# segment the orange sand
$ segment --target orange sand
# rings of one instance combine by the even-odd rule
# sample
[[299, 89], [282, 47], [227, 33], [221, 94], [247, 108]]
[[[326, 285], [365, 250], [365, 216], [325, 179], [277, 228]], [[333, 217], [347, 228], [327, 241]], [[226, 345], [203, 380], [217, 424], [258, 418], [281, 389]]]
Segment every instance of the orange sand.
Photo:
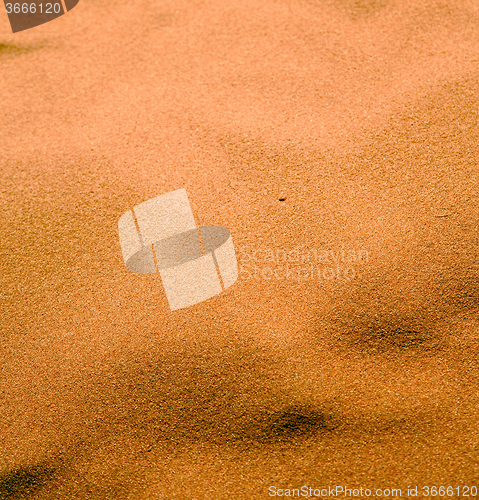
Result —
[[[23, 484], [25, 499], [270, 499], [268, 488], [328, 487], [401, 488], [435, 486], [479, 486], [478, 393], [478, 103], [479, 5], [474, 1], [312, 0], [128, 2], [83, 0], [71, 13], [41, 27], [11, 35], [5, 12], [0, 17], [0, 147], [2, 315], [0, 387], [0, 498], [10, 498]], [[123, 268], [116, 223], [125, 210], [151, 197], [185, 187], [199, 224], [227, 226], [242, 260], [257, 249], [367, 250], [369, 259], [354, 264], [354, 280], [242, 278], [220, 297], [171, 313], [159, 277], [135, 275]]]

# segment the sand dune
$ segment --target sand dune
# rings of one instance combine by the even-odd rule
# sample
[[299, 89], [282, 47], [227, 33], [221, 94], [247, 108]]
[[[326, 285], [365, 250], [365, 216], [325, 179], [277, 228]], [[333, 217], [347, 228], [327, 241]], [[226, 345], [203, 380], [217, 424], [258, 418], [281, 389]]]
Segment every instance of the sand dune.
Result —
[[[478, 169], [478, 99], [479, 9], [475, 2], [311, 0], [135, 2], [82, 0], [70, 13], [42, 26], [12, 35], [6, 14], [0, 15], [0, 152], [2, 312], [0, 390], [0, 498], [70, 499], [255, 499], [271, 497], [271, 491], [308, 487], [401, 488], [404, 497], [410, 487], [451, 486], [459, 497], [478, 482]], [[171, 313], [158, 275], [136, 275], [124, 269], [116, 225], [121, 214], [144, 200], [185, 187], [198, 224], [217, 225], [230, 229], [242, 272], [236, 284], [213, 299]], [[297, 249], [324, 257], [289, 264], [265, 258]], [[365, 252], [369, 258], [327, 262], [327, 256], [343, 252]], [[339, 267], [350, 269], [347, 279], [333, 272]]]

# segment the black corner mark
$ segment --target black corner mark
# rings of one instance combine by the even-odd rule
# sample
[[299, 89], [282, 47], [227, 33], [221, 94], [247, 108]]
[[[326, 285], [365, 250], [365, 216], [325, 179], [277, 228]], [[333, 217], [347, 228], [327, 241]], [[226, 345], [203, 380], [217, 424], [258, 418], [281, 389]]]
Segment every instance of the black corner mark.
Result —
[[68, 11], [72, 10], [79, 2], [79, 0], [64, 0], [65, 5], [67, 10]]
[[[65, 11], [61, 0], [29, 0], [25, 1], [19, 0], [3, 0], [13, 33], [22, 31], [44, 24], [65, 14]], [[64, 0], [67, 11], [69, 11], [79, 3], [79, 0]]]

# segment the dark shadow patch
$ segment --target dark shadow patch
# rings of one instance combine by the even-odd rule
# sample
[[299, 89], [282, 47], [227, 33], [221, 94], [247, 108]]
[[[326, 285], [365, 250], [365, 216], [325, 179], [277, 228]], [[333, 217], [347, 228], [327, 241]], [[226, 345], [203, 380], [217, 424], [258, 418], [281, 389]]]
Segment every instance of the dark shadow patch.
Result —
[[307, 438], [319, 433], [331, 431], [337, 427], [329, 416], [323, 413], [307, 407], [293, 407], [284, 411], [275, 413], [269, 417], [268, 424], [260, 437], [269, 441], [281, 441], [302, 438]]
[[348, 349], [355, 348], [372, 355], [377, 354], [398, 354], [425, 355], [437, 352], [441, 347], [443, 338], [439, 331], [438, 326], [433, 324], [429, 325], [415, 320], [409, 319], [394, 321], [378, 318], [367, 321], [357, 321], [352, 325], [340, 328], [338, 345], [342, 345]]
[[[377, 14], [390, 6], [392, 3], [388, 0], [331, 0], [330, 5], [347, 15], [353, 21], [362, 19]], [[320, 2], [313, 2], [317, 4]]]
[[321, 317], [317, 316], [317, 324], [316, 329], [318, 337], [325, 341], [335, 350], [341, 351], [345, 354], [352, 350], [360, 351], [367, 355], [371, 354], [411, 356], [423, 355], [429, 356], [443, 351], [448, 334], [447, 322], [450, 318], [450, 308], [443, 307], [444, 296], [434, 283], [437, 278], [433, 273], [434, 267], [430, 273], [423, 269], [419, 269], [419, 261], [428, 265], [434, 256], [416, 256], [411, 249], [411, 256], [397, 252], [388, 257], [393, 263], [385, 263], [380, 259], [375, 267], [364, 272], [363, 276], [349, 287], [334, 293], [331, 303]]
[[386, 7], [388, 3], [384, 0], [378, 1], [380, 0], [355, 0], [352, 2], [350, 2], [350, 7], [352, 11], [356, 14], [361, 13], [359, 14], [364, 14], [369, 15], [377, 12], [381, 10]]
[[326, 404], [316, 407], [291, 402], [291, 395], [284, 390], [282, 380], [277, 374], [278, 366], [275, 361], [263, 357], [261, 352], [248, 352], [247, 348], [240, 349], [236, 346], [221, 345], [221, 349], [214, 345], [213, 352], [196, 352], [194, 356], [185, 352], [176, 352], [176, 361], [165, 359], [149, 366], [144, 365], [133, 372], [115, 367], [105, 380], [110, 388], [97, 389], [105, 395], [102, 401], [103, 423], [117, 434], [134, 435], [147, 447], [155, 447], [163, 444], [180, 446], [201, 442], [216, 445], [246, 448], [283, 442], [287, 445], [313, 436], [322, 437], [337, 427], [336, 412]]
[[57, 468], [41, 465], [21, 468], [8, 473], [0, 477], [0, 500], [11, 500], [32, 498], [30, 496], [39, 491], [49, 483], [56, 477], [57, 472]]
[[366, 346], [378, 351], [382, 351], [388, 348], [411, 349], [418, 349], [425, 351], [435, 348], [439, 343], [438, 339], [432, 334], [419, 327], [404, 325], [379, 325], [369, 324], [361, 327], [359, 331], [353, 333], [354, 344], [358, 346]]
[[300, 440], [304, 440], [312, 437], [329, 433], [337, 428], [338, 424], [329, 414], [307, 406], [294, 405], [284, 410], [267, 413], [258, 413], [254, 423], [250, 422], [248, 427], [245, 428], [244, 433], [236, 436], [236, 441], [265, 444], [291, 443]]
[[9, 54], [22, 54], [30, 52], [35, 49], [32, 47], [22, 47], [14, 45], [8, 44], [0, 43], [0, 55]]

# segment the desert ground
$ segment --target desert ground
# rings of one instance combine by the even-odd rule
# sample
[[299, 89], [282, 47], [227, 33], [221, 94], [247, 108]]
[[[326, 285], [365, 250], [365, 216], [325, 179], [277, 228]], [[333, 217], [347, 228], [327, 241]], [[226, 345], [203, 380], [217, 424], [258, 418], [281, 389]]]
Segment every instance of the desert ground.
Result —
[[[330, 498], [329, 488], [346, 487], [362, 493], [337, 492], [336, 498], [394, 496], [408, 497], [415, 487], [420, 498], [445, 497], [473, 497], [479, 487], [479, 228], [479, 83], [479, 4], [473, 0], [150, 0], [82, 0], [73, 10], [52, 22], [14, 34], [4, 10], [0, 9], [0, 236], [1, 240], [0, 425], [0, 499], [254, 500], [288, 495]], [[125, 269], [118, 238], [118, 218], [133, 206], [156, 196], [185, 187], [198, 224], [224, 226], [231, 231], [240, 270], [239, 281], [216, 297], [184, 309], [170, 312], [160, 276], [134, 274]]]

